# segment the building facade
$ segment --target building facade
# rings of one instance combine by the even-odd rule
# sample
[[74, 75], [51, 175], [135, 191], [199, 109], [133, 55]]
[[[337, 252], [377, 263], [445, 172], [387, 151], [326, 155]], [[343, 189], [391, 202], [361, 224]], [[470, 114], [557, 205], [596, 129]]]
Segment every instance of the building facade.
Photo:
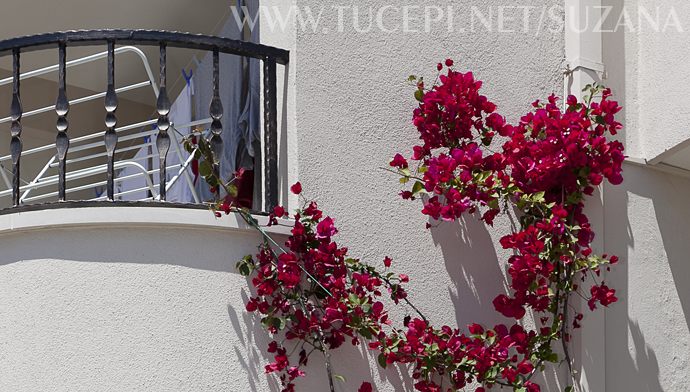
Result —
[[[490, 303], [505, 287], [507, 252], [497, 241], [511, 230], [509, 219], [499, 217], [492, 228], [471, 219], [426, 230], [420, 204], [400, 200], [398, 178], [382, 169], [398, 151], [408, 155], [418, 136], [410, 121], [416, 102], [407, 79], [411, 73], [433, 81], [437, 62], [453, 57], [458, 68], [473, 71], [484, 83], [483, 91], [511, 121], [517, 121], [534, 100], [579, 91], [594, 80], [608, 85], [626, 110], [621, 114], [625, 129], [618, 137], [626, 146], [625, 182], [619, 186], [604, 186], [588, 204], [597, 236], [597, 252], [618, 255], [623, 261], [604, 277], [618, 292], [619, 302], [604, 311], [587, 315], [570, 346], [584, 391], [690, 391], [686, 381], [690, 373], [690, 268], [690, 211], [684, 202], [690, 189], [690, 156], [685, 61], [689, 55], [690, 6], [683, 1], [615, 0], [430, 1], [426, 2], [379, 0], [331, 4], [309, 0], [268, 0], [248, 5], [259, 16], [249, 38], [229, 4], [191, 5], [181, 1], [169, 4], [169, 17], [139, 18], [105, 4], [113, 19], [102, 18], [96, 10], [81, 9], [82, 19], [54, 23], [52, 31], [85, 28], [149, 28], [190, 31], [250, 40], [289, 51], [289, 64], [277, 66], [277, 203], [295, 208], [298, 202], [288, 185], [300, 180], [306, 194], [335, 219], [340, 231], [338, 242], [348, 247], [351, 254], [375, 264], [390, 255], [397, 271], [410, 275], [409, 295], [437, 324], [463, 327], [471, 321], [492, 325], [503, 320]], [[280, 390], [276, 382], [262, 370], [270, 356], [262, 350], [270, 340], [256, 319], [243, 310], [249, 294], [246, 280], [235, 271], [235, 261], [255, 251], [262, 238], [235, 215], [217, 219], [208, 210], [178, 206], [112, 205], [104, 204], [4, 209], [0, 224], [0, 391], [209, 391]], [[347, 380], [336, 387], [341, 391], [356, 391], [361, 381], [371, 381], [379, 391], [414, 390], [401, 368], [381, 371], [367, 349], [348, 347], [333, 354], [334, 371]], [[323, 364], [313, 359], [297, 389], [322, 392], [327, 384]], [[540, 381], [546, 391], [562, 391], [568, 380], [566, 368], [548, 367]], [[151, 97], [135, 95], [117, 110], [125, 124], [132, 110], [148, 113], [154, 109]], [[47, 32], [39, 25], [2, 30], [3, 38]], [[201, 54], [196, 79], [212, 80], [208, 54]], [[85, 79], [72, 86], [67, 91], [98, 91]], [[52, 88], [57, 80], [46, 78], [31, 85], [31, 89]], [[3, 90], [0, 103], [9, 110], [12, 91]], [[171, 97], [185, 88], [176, 75]], [[39, 145], [48, 139], [31, 141], [31, 132], [24, 131], [25, 143]], [[258, 62], [250, 77], [264, 81]], [[50, 64], [55, 62], [29, 57], [28, 64]], [[175, 66], [190, 67], [188, 58], [181, 56]], [[392, 317], [404, 318], [406, 309], [398, 307]], [[157, 73], [157, 51], [148, 60]], [[288, 232], [280, 227], [271, 229], [278, 238]], [[12, 75], [11, 63], [4, 62], [4, 75]], [[52, 9], [52, 21], [66, 11]], [[255, 97], [257, 104], [266, 98], [264, 91]], [[28, 18], [31, 12], [13, 3]], [[106, 114], [99, 105], [97, 121]]]

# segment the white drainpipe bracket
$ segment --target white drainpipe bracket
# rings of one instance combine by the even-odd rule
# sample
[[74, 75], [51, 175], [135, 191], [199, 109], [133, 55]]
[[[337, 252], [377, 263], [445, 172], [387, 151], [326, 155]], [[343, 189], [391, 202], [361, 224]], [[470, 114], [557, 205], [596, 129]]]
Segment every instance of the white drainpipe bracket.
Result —
[[602, 63], [587, 59], [585, 58], [579, 57], [567, 62], [566, 63], [566, 68], [563, 73], [567, 76], [570, 76], [576, 71], [583, 69], [592, 71], [598, 74], [604, 81], [607, 77], [607, 71], [605, 65]]
[[604, 64], [599, 62], [580, 57], [578, 57], [573, 60], [567, 62], [563, 72], [564, 78], [564, 96], [568, 96], [572, 93], [571, 89], [571, 85], [574, 81], [574, 73], [577, 71], [588, 70], [594, 72], [602, 81], [606, 80], [608, 76], [606, 68]]

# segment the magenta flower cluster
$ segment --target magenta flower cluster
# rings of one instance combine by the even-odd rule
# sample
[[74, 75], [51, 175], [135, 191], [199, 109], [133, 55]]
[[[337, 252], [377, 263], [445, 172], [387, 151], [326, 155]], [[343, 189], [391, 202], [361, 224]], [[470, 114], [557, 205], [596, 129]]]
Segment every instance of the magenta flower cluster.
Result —
[[[612, 99], [610, 90], [595, 85], [587, 87], [583, 101], [571, 96], [561, 104], [554, 95], [545, 102], [535, 102], [531, 111], [523, 116], [517, 124], [510, 124], [497, 111], [497, 106], [479, 92], [483, 84], [470, 73], [456, 72], [452, 59], [438, 65], [439, 82], [427, 90], [423, 80], [414, 78], [419, 106], [413, 111], [413, 123], [419, 133], [421, 144], [412, 147], [410, 157], [397, 153], [389, 165], [409, 187], [400, 193], [406, 200], [421, 200], [423, 214], [432, 218], [429, 227], [474, 214], [491, 226], [500, 214], [514, 214], [520, 228], [499, 240], [501, 245], [514, 253], [508, 260], [509, 292], [497, 294], [492, 306], [511, 322], [490, 327], [469, 323], [466, 330], [450, 326], [435, 327], [412, 303], [404, 286], [409, 276], [390, 272], [391, 258], [383, 259], [383, 271], [349, 256], [348, 249], [335, 242], [338, 231], [332, 218], [324, 215], [315, 202], [305, 200], [303, 207], [290, 214], [282, 207], [276, 207], [269, 219], [271, 225], [291, 221], [291, 233], [283, 246], [267, 240], [255, 257], [249, 256], [238, 263], [238, 269], [250, 278], [255, 295], [247, 302], [247, 311], [258, 314], [264, 327], [276, 338], [267, 347], [274, 360], [265, 367], [266, 373], [276, 373], [286, 391], [295, 391], [295, 380], [305, 375], [303, 369], [314, 351], [326, 356], [346, 343], [365, 345], [376, 353], [380, 367], [401, 364], [410, 371], [416, 390], [423, 392], [458, 391], [470, 386], [477, 392], [503, 385], [519, 392], [540, 392], [532, 377], [548, 362], [565, 361], [555, 351], [554, 342], [568, 342], [571, 328], [580, 328], [584, 314], [571, 314], [570, 296], [576, 293], [585, 298], [590, 310], [617, 302], [616, 291], [598, 280], [601, 270], [619, 262], [617, 256], [596, 256], [592, 248], [594, 233], [583, 204], [605, 180], [614, 185], [622, 183], [623, 145], [609, 138], [622, 128], [614, 117], [622, 108]], [[400, 323], [391, 321], [385, 304], [389, 299], [396, 304], [406, 303], [414, 312]], [[528, 330], [520, 321], [529, 315], [535, 315], [536, 327]], [[372, 383], [363, 382], [359, 392], [372, 392]], [[235, 208], [226, 201], [219, 209], [228, 213]], [[302, 194], [301, 183], [291, 186], [293, 194]]]

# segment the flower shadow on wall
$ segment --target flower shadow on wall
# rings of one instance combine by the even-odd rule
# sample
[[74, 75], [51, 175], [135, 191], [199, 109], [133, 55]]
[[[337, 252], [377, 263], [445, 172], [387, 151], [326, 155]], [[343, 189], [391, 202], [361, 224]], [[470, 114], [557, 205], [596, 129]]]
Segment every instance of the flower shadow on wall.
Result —
[[[264, 366], [274, 358], [261, 348], [268, 346], [271, 341], [262, 326], [253, 315], [240, 310], [240, 314], [229, 304], [227, 310], [232, 326], [234, 335], [240, 337], [241, 344], [234, 347], [236, 359], [244, 371], [243, 376], [246, 376], [247, 384], [251, 392], [262, 392], [268, 390], [275, 392], [281, 391], [282, 387], [275, 377], [266, 377]], [[377, 373], [381, 384], [388, 384], [396, 391], [410, 391], [415, 390], [411, 378], [403, 376], [408, 372], [398, 366], [392, 366], [385, 370], [373, 371], [375, 358], [365, 346], [356, 346], [345, 345], [338, 353], [333, 362], [337, 375], [345, 380], [374, 380]], [[324, 364], [316, 358], [303, 370], [310, 375], [300, 380], [298, 384], [299, 390], [312, 391], [319, 391], [329, 383], [327, 374], [324, 368]], [[335, 390], [339, 392], [349, 392], [349, 386], [354, 385], [346, 383], [335, 383]], [[249, 296], [243, 291], [242, 295], [245, 301], [249, 303]]]
[[[634, 383], [632, 387], [639, 391], [649, 392], [658, 391], [664, 391], [659, 380], [659, 364], [654, 350], [646, 344], [643, 332], [641, 330], [639, 324], [629, 320], [628, 332], [635, 348], [635, 357], [628, 356], [628, 362], [635, 371], [632, 371]], [[682, 380], [684, 384], [688, 380]]]
[[[492, 226], [498, 215], [514, 213], [521, 227], [500, 238], [502, 249], [513, 254], [508, 258], [509, 290], [502, 289], [492, 302], [496, 311], [515, 324], [484, 325], [473, 323], [464, 328], [449, 326], [435, 327], [409, 299], [404, 287], [410, 277], [390, 271], [391, 260], [386, 257], [384, 271], [349, 255], [347, 248], [337, 243], [337, 229], [332, 218], [320, 210], [316, 202], [302, 198], [303, 206], [290, 215], [284, 207], [276, 207], [269, 218], [269, 225], [279, 223], [277, 218], [291, 218], [291, 233], [283, 246], [266, 233], [246, 209], [235, 206], [236, 186], [212, 176], [210, 186], [223, 186], [228, 196], [216, 205], [216, 214], [236, 212], [263, 234], [264, 242], [256, 256], [247, 256], [236, 265], [241, 274], [249, 277], [256, 294], [246, 304], [247, 311], [261, 316], [261, 324], [274, 337], [267, 350], [275, 359], [264, 368], [279, 377], [284, 392], [295, 392], [295, 379], [302, 377], [313, 351], [322, 353], [331, 392], [336, 392], [330, 352], [350, 343], [357, 345], [364, 343], [378, 353], [378, 363], [383, 369], [399, 363], [410, 369], [417, 391], [462, 390], [478, 381], [482, 386], [470, 387], [478, 392], [497, 386], [511, 388], [516, 392], [540, 392], [540, 386], [531, 379], [549, 363], [566, 363], [575, 379], [567, 347], [571, 328], [579, 328], [584, 315], [571, 313], [570, 294], [589, 295], [587, 303], [590, 310], [617, 302], [615, 291], [595, 277], [618, 261], [618, 256], [594, 255], [591, 246], [594, 234], [584, 210], [584, 202], [604, 180], [620, 185], [623, 145], [607, 139], [606, 134], [615, 135], [620, 126], [613, 116], [621, 109], [611, 98], [611, 90], [589, 85], [584, 102], [570, 95], [563, 110], [554, 95], [546, 103], [534, 102], [534, 109], [522, 118], [518, 125], [509, 125], [487, 98], [479, 94], [481, 84], [472, 74], [454, 71], [452, 60], [446, 60], [447, 75], [439, 75], [440, 84], [426, 90], [422, 81], [412, 77], [418, 87], [415, 96], [421, 104], [414, 112], [414, 122], [425, 144], [414, 147], [413, 161], [419, 162], [414, 171], [403, 156], [397, 153], [391, 164], [403, 184], [414, 184], [400, 195], [405, 199], [426, 198], [422, 212], [436, 221], [456, 222], [481, 214], [481, 220]], [[414, 311], [399, 324], [391, 319], [382, 301], [387, 291], [394, 303], [406, 302]], [[505, 278], [495, 259], [492, 265], [500, 275], [487, 280], [500, 287]], [[202, 144], [196, 152], [215, 164], [210, 148]], [[508, 139], [498, 152], [492, 151], [492, 140], [498, 136]], [[472, 243], [459, 231], [454, 238], [472, 250]], [[562, 360], [554, 350], [554, 342], [562, 342], [565, 356]], [[490, 236], [485, 228], [482, 237], [484, 248], [492, 248]], [[528, 312], [539, 316], [535, 326], [529, 324]], [[358, 391], [370, 392], [373, 386], [365, 381]], [[591, 275], [596, 284], [579, 283]], [[299, 183], [290, 188], [296, 194], [302, 193]], [[470, 298], [480, 299], [469, 284]], [[468, 280], [468, 270], [462, 270], [463, 277]]]
[[[684, 390], [687, 386], [686, 373], [690, 366], [687, 345], [683, 346], [682, 341], [688, 342], [690, 327], [690, 267], [688, 260], [690, 244], [687, 239], [690, 228], [690, 213], [687, 208], [687, 194], [690, 189], [690, 180], [633, 166], [627, 166], [625, 173], [627, 180], [621, 187], [607, 187], [607, 240], [619, 246], [618, 253], [623, 254], [627, 253], [631, 262], [624, 264], [609, 275], [613, 284], [621, 289], [622, 304], [607, 311], [606, 323], [608, 331], [620, 331], [607, 334], [607, 357], [618, 358], [607, 366], [607, 371], [629, 375], [620, 380], [614, 391], [633, 390], [647, 391]], [[653, 284], [647, 290], [640, 292], [640, 279]], [[660, 339], [659, 331], [663, 331], [669, 337]], [[650, 346], [645, 335], [650, 334], [649, 339], [656, 339]], [[669, 377], [678, 371], [683, 376]], [[660, 372], [663, 367], [664, 386]], [[647, 312], [651, 308], [655, 309], [653, 313]], [[655, 286], [664, 282], [662, 287]], [[683, 311], [678, 311], [679, 304]]]
[[[507, 283], [505, 279], [505, 264], [499, 263], [498, 252], [494, 245], [494, 241], [487, 227], [476, 219], [470, 218], [464, 218], [459, 222], [445, 222], [431, 229], [431, 235], [436, 246], [441, 248], [446, 269], [455, 287], [449, 289], [454, 305], [456, 320], [459, 326], [471, 319], [486, 325], [493, 325], [506, 320], [493, 309], [491, 302], [498, 293], [506, 293]], [[500, 228], [501, 224], [497, 222], [496, 226]]]
[[[247, 378], [247, 384], [252, 392], [257, 391], [261, 391], [265, 389], [262, 380], [266, 380], [267, 378], [263, 376], [263, 367], [268, 360], [268, 356], [260, 348], [265, 347], [269, 344], [270, 340], [250, 314], [242, 311], [241, 318], [233, 306], [228, 305], [227, 309], [229, 318], [233, 328], [233, 333], [240, 338], [240, 346], [236, 345], [234, 348], [236, 359], [241, 366]], [[280, 391], [280, 384], [273, 378], [268, 378], [268, 382], [268, 386], [271, 391]], [[249, 298], [243, 290], [242, 296], [246, 303]]]
[[[505, 261], [512, 253], [495, 247], [500, 237], [509, 233], [517, 227], [512, 215], [499, 215], [494, 222], [494, 226], [491, 231], [480, 221], [479, 217], [464, 217], [457, 222], [445, 222], [441, 223], [430, 221], [431, 226], [430, 232], [436, 246], [441, 248], [446, 269], [455, 287], [448, 290], [453, 302], [457, 325], [465, 325], [469, 319], [484, 325], [495, 325], [505, 322], [505, 318], [495, 311], [492, 302], [498, 293], [508, 293], [509, 288], [506, 273], [508, 265]], [[561, 380], [568, 380], [566, 367], [556, 367], [536, 376], [535, 380], [547, 390], [563, 390]], [[529, 319], [534, 320], [534, 316], [530, 315]]]
[[[659, 184], [651, 184], [649, 188], [645, 188], [643, 195], [650, 198], [653, 202], [654, 211], [656, 215], [656, 220], [674, 284], [674, 290], [685, 317], [686, 331], [690, 331], [690, 278], [690, 264], [688, 255], [690, 255], [690, 242], [687, 237], [690, 232], [690, 212], [687, 207], [688, 203], [687, 195], [690, 190], [690, 180], [663, 176]], [[686, 365], [690, 368], [690, 362]]]

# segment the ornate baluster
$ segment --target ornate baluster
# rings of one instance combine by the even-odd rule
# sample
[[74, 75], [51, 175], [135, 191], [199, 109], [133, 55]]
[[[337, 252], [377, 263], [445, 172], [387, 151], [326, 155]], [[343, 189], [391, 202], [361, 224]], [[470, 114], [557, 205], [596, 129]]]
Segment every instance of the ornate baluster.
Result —
[[117, 121], [115, 113], [118, 105], [118, 100], [114, 85], [114, 41], [108, 41], [108, 63], [107, 67], [108, 79], [107, 90], [105, 98], [105, 109], [106, 111], [105, 124], [107, 128], [104, 138], [105, 146], [107, 154], [107, 196], [110, 201], [114, 200], [114, 153], [117, 145], [118, 137], [115, 128]]
[[[219, 180], [222, 181], [220, 178], [220, 164], [221, 154], [223, 153], [222, 130], [222, 124], [221, 119], [223, 115], [223, 108], [219, 90], [219, 53], [218, 49], [214, 49], [213, 54], [213, 97], [210, 106], [210, 115], [213, 121], [212, 120], [211, 128], [212, 136], [210, 140], [211, 147], [214, 157], [213, 167], [214, 173]], [[220, 196], [220, 190], [219, 187], [216, 191], [216, 197]]]
[[263, 60], [264, 68], [264, 114], [265, 166], [265, 177], [266, 207], [265, 211], [272, 211], [274, 207], [278, 205], [278, 162], [277, 107], [277, 95], [276, 62], [275, 58], [269, 57]]
[[166, 159], [170, 146], [170, 137], [168, 134], [170, 123], [168, 116], [170, 111], [171, 105], [170, 101], [167, 95], [166, 82], [166, 43], [160, 43], [160, 70], [159, 93], [157, 101], [157, 111], [159, 116], [157, 126], [159, 130], [156, 141], [156, 145], [159, 155], [159, 186], [160, 200], [165, 202], [166, 196]]
[[58, 197], [59, 201], [66, 201], [66, 158], [69, 147], [69, 138], [67, 134], [68, 125], [67, 114], [69, 110], [69, 102], [66, 95], [66, 44], [63, 42], [59, 42], [59, 66], [58, 95], [55, 107], [56, 114], [58, 115], [56, 126], [58, 132], [56, 138], [57, 157], [59, 162], [58, 167], [59, 180], [58, 185]]
[[21, 134], [22, 130], [21, 120], [23, 112], [20, 97], [20, 53], [19, 49], [13, 49], [13, 92], [11, 106], [11, 140], [10, 147], [13, 166], [13, 202], [14, 206], [18, 206], [20, 202], [20, 196], [19, 192], [20, 184], [20, 161], [22, 150]]

